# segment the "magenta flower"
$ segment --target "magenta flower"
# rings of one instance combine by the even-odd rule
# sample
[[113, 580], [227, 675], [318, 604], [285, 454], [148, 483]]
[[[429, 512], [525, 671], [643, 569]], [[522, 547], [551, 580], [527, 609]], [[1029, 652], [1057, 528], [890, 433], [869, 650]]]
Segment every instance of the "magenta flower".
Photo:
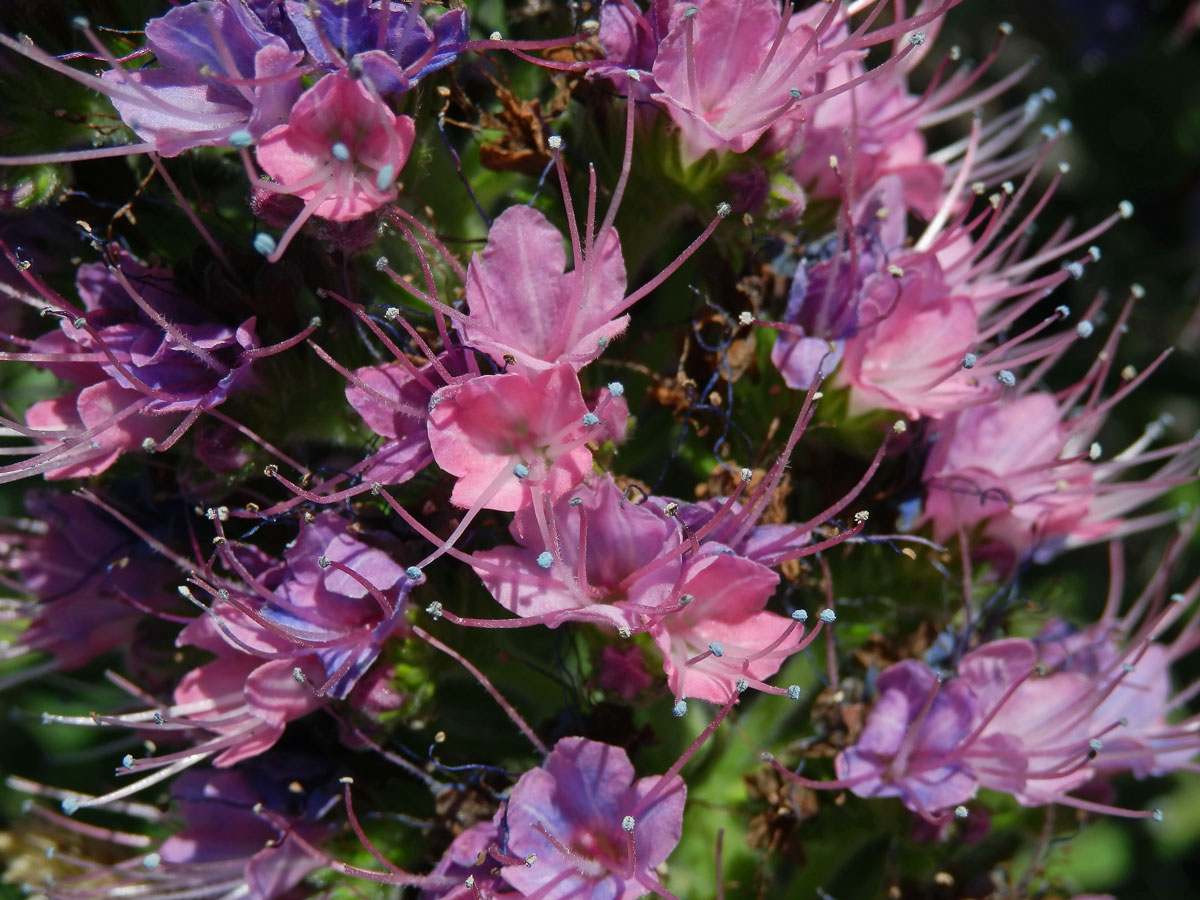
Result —
[[608, 418], [625, 405], [616, 392], [607, 389], [593, 412], [585, 404], [574, 369], [564, 364], [538, 372], [483, 376], [439, 389], [430, 400], [429, 439], [437, 465], [458, 478], [450, 498], [455, 505], [514, 511], [529, 503], [532, 490], [556, 500], [584, 480], [591, 468], [591, 453], [585, 445], [592, 440], [601, 440], [611, 430]]
[[676, 588], [683, 562], [678, 554], [654, 566], [660, 555], [678, 545], [677, 527], [653, 509], [628, 502], [609, 476], [589, 486], [582, 485], [539, 516], [531, 504], [519, 509], [510, 529], [519, 546], [476, 552], [476, 571], [499, 603], [521, 618], [536, 618], [552, 628], [565, 621], [608, 622], [619, 627], [636, 628], [643, 617], [666, 605]]
[[655, 619], [649, 630], [662, 655], [670, 689], [677, 700], [689, 697], [722, 704], [739, 690], [739, 681], [759, 688], [798, 647], [801, 637], [795, 620], [764, 610], [780, 579], [776, 572], [710, 543], [700, 556], [687, 560], [680, 592], [692, 598], [685, 606]]
[[287, 123], [270, 130], [256, 146], [256, 159], [276, 184], [267, 186], [274, 191], [294, 195], [306, 202], [279, 242], [267, 254], [272, 261], [277, 260], [300, 227], [313, 215], [336, 222], [349, 222], [372, 212], [397, 198], [395, 180], [406, 162], [415, 139], [415, 125], [410, 117], [395, 115], [382, 99], [343, 70], [325, 77], [306, 91], [292, 108]]
[[[647, 777], [634, 781], [634, 770], [624, 749], [575, 737], [560, 739], [542, 767], [525, 772], [511, 792], [504, 821], [508, 828], [507, 853], [517, 859], [500, 871], [503, 879], [525, 897], [537, 896], [541, 900], [585, 900], [602, 897], [611, 900], [636, 900], [659, 883], [653, 870], [665, 861], [681, 837], [686, 787], [678, 775]], [[527, 865], [522, 861], [533, 856], [534, 861]]]
[[676, 2], [671, 9], [668, 32], [660, 44], [651, 71], [660, 91], [652, 97], [664, 106], [683, 133], [688, 156], [693, 160], [714, 149], [745, 152], [772, 126], [789, 115], [800, 116], [796, 107], [802, 88], [807, 88], [820, 54], [810, 53], [816, 43], [814, 33], [803, 15], [781, 19], [780, 6], [772, 0], [703, 0], [697, 3]]
[[[1123, 387], [1118, 396], [1100, 404], [1094, 392], [1082, 410], [1073, 409], [1077, 399], [1096, 379], [1092, 377], [1058, 396], [1033, 391], [998, 403], [964, 411], [943, 421], [926, 463], [924, 479], [928, 491], [924, 517], [932, 523], [935, 539], [945, 541], [962, 529], [981, 527], [986, 545], [982, 550], [1010, 565], [1030, 557], [1043, 562], [1062, 550], [1120, 536], [1172, 519], [1173, 513], [1126, 520], [1122, 515], [1158, 497], [1173, 486], [1190, 480], [1200, 456], [1200, 445], [1195, 440], [1151, 451], [1146, 447], [1164, 429], [1160, 422], [1153, 425], [1142, 439], [1107, 462], [1099, 461], [1103, 449], [1093, 440], [1113, 403], [1129, 392]], [[1159, 470], [1144, 480], [1124, 482], [1116, 480], [1128, 469], [1145, 462], [1166, 458]]]
[[626, 273], [617, 232], [605, 229], [589, 256], [567, 273], [562, 235], [540, 212], [520, 205], [507, 208], [493, 223], [483, 253], [472, 256], [465, 287], [470, 316], [457, 320], [464, 342], [487, 353], [500, 364], [508, 354], [522, 366], [537, 370], [565, 363], [578, 370], [602, 354], [608, 343], [628, 326], [629, 316], [620, 314], [625, 308]]

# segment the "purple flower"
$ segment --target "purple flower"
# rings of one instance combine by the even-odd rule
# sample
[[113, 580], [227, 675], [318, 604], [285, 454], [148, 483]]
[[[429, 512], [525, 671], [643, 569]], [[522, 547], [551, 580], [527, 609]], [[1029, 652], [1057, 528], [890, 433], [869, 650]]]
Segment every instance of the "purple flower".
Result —
[[978, 786], [976, 776], [961, 758], [956, 758], [979, 716], [979, 703], [963, 682], [952, 681], [945, 684], [924, 664], [909, 659], [887, 669], [877, 680], [878, 699], [856, 744], [837, 756], [836, 767], [839, 779], [860, 797], [900, 797], [908, 808], [926, 815], [960, 804], [974, 796]]
[[32, 652], [52, 653], [60, 670], [77, 668], [104, 652], [132, 643], [134, 629], [144, 616], [139, 607], [162, 607], [173, 592], [169, 586], [176, 573], [163, 558], [151, 555], [139, 539], [81, 497], [69, 495], [47, 496], [30, 494], [25, 502], [29, 512], [40, 520], [29, 533], [16, 536], [4, 556], [19, 585], [36, 599], [20, 607], [21, 614], [32, 620], [15, 644], [2, 650], [4, 659]]
[[122, 453], [141, 448], [167, 450], [204, 411], [223, 404], [232, 393], [247, 383], [253, 350], [258, 349], [254, 317], [235, 328], [213, 322], [202, 308], [176, 291], [170, 271], [146, 267], [119, 251], [114, 265], [88, 264], [79, 267], [76, 283], [84, 308], [80, 310], [39, 283], [48, 306], [60, 316], [60, 329], [35, 340], [29, 348], [30, 361], [79, 386], [76, 391], [34, 404], [26, 411], [27, 436], [36, 441], [27, 460], [0, 468], [0, 483], [45, 471], [47, 478], [83, 477], [107, 470]]
[[653, 870], [666, 860], [680, 839], [686, 788], [679, 776], [653, 776], [634, 781], [634, 768], [622, 748], [570, 736], [559, 741], [541, 768], [526, 771], [511, 792], [505, 819], [508, 831], [507, 852], [522, 861], [535, 854], [532, 864], [519, 863], [502, 868], [502, 878], [524, 896], [538, 895], [539, 900], [582, 900], [599, 897], [608, 900], [636, 900], [658, 883]]
[[146, 24], [146, 45], [160, 65], [131, 72], [119, 66], [103, 74], [98, 90], [108, 95], [124, 122], [157, 152], [170, 157], [195, 146], [225, 146], [242, 131], [248, 142], [258, 140], [267, 130], [286, 121], [289, 110], [301, 91], [301, 53], [291, 50], [283, 39], [268, 32], [252, 11], [241, 2], [218, 2], [183, 4]]
[[358, 67], [380, 93], [405, 91], [420, 78], [449, 65], [457, 58], [468, 38], [467, 13], [465, 9], [450, 10], [441, 15], [431, 29], [420, 14], [421, 3], [355, 0], [287, 0], [284, 7], [288, 21], [310, 56], [321, 67], [331, 71], [349, 65]]

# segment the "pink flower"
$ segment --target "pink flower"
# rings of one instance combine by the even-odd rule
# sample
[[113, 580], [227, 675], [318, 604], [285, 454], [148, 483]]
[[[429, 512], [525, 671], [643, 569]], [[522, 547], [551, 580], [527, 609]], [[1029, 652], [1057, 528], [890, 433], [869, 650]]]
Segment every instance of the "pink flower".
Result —
[[[634, 770], [624, 749], [576, 737], [560, 739], [542, 767], [525, 772], [511, 792], [505, 818], [508, 829], [507, 852], [517, 860], [501, 869], [502, 878], [525, 897], [536, 896], [541, 900], [585, 900], [602, 897], [612, 900], [635, 900], [659, 883], [654, 870], [665, 861], [680, 839], [686, 787], [678, 775], [647, 777], [634, 781]], [[529, 866], [520, 861], [533, 856]]]
[[457, 320], [464, 342], [487, 353], [500, 364], [508, 354], [524, 367], [541, 370], [565, 362], [577, 370], [596, 358], [628, 324], [629, 315], [619, 315], [625, 307], [626, 272], [616, 231], [608, 228], [600, 236], [590, 256], [567, 273], [562, 235], [540, 212], [522, 205], [507, 208], [493, 223], [483, 253], [472, 256], [465, 287], [470, 316]]
[[271, 239], [260, 244], [272, 261], [277, 260], [300, 227], [313, 215], [337, 222], [348, 222], [372, 212], [397, 198], [395, 180], [406, 161], [415, 140], [415, 124], [408, 116], [396, 116], [378, 95], [369, 92], [362, 82], [354, 80], [346, 69], [323, 77], [297, 100], [286, 123], [269, 130], [255, 149], [257, 161], [277, 184], [269, 189], [303, 198], [305, 205], [277, 245]]
[[[666, 551], [678, 545], [677, 529], [670, 521], [649, 507], [630, 503], [609, 476], [564, 496], [539, 516], [530, 504], [519, 509], [510, 529], [519, 545], [475, 553], [476, 571], [497, 601], [517, 616], [540, 619], [552, 628], [565, 621], [606, 621], [632, 629], [638, 625], [642, 615], [666, 604], [676, 587], [683, 562], [678, 555], [661, 565], [651, 565]], [[540, 521], [547, 522], [547, 533], [542, 532]]]
[[962, 360], [978, 343], [978, 322], [974, 307], [968, 297], [953, 292], [944, 280], [940, 267], [933, 259], [899, 255], [893, 258], [899, 276], [883, 271], [864, 289], [863, 314], [865, 320], [855, 338], [847, 341], [837, 377], [838, 383], [850, 386], [852, 413], [878, 408], [895, 409], [915, 418], [924, 415], [938, 417], [946, 412], [985, 402], [999, 395], [1002, 387], [997, 380], [963, 369]]
[[[1161, 515], [1125, 521], [1120, 516], [1188, 479], [1200, 458], [1200, 446], [1194, 441], [1149, 452], [1145, 447], [1164, 429], [1160, 422], [1152, 426], [1140, 442], [1106, 462], [1098, 461], [1103, 448], [1092, 441], [1113, 401], [1128, 392], [1099, 404], [1094, 393], [1083, 410], [1072, 410], [1077, 398], [1095, 379], [1091, 377], [1058, 396], [1033, 391], [1001, 402], [964, 411], [942, 422], [927, 460], [923, 478], [928, 490], [924, 517], [933, 524], [935, 540], [945, 541], [960, 529], [982, 527], [987, 552], [1011, 563], [1031, 557], [1042, 562], [1061, 550], [1095, 542], [1159, 523]], [[1163, 456], [1168, 460], [1156, 473], [1142, 481], [1120, 482], [1116, 480], [1126, 469]]]
[[759, 688], [797, 648], [801, 638], [795, 621], [763, 609], [780, 579], [776, 572], [710, 543], [700, 557], [689, 559], [680, 591], [693, 599], [681, 609], [659, 617], [649, 629], [662, 655], [670, 689], [677, 699], [694, 698], [724, 704], [739, 688], [739, 681]]
[[1194, 717], [1170, 724], [1167, 714], [1194, 690], [1171, 694], [1169, 665], [1200, 647], [1200, 628], [1194, 618], [1166, 645], [1153, 639], [1171, 628], [1194, 603], [1200, 584], [1194, 584], [1187, 595], [1175, 595], [1170, 604], [1136, 605], [1124, 619], [1117, 619], [1113, 598], [1098, 623], [1076, 634], [1054, 622], [1035, 640], [1008, 638], [988, 642], [962, 656], [956, 677], [945, 682], [923, 663], [907, 659], [887, 669], [877, 680], [879, 697], [857, 742], [837, 757], [838, 781], [821, 783], [793, 776], [794, 780], [813, 787], [849, 788], [861, 796], [899, 796], [910, 809], [935, 822], [941, 813], [973, 797], [978, 786], [1009, 793], [1024, 805], [1062, 804], [1090, 811], [1138, 817], [1155, 815], [1116, 808], [1070, 794], [1095, 778], [1125, 771], [1143, 777], [1189, 768], [1200, 747]]
[[687, 155], [693, 160], [714, 149], [744, 153], [775, 123], [792, 112], [809, 77], [817, 54], [806, 56], [815, 43], [815, 34], [802, 16], [782, 20], [779, 5], [773, 0], [700, 0], [696, 3], [676, 2], [671, 10], [669, 29], [658, 48], [651, 72], [661, 91], [652, 97], [664, 106], [683, 133]]
[[432, 397], [428, 428], [435, 460], [442, 469], [458, 477], [450, 499], [458, 506], [514, 511], [527, 503], [533, 489], [556, 500], [583, 481], [591, 467], [591, 453], [585, 445], [592, 440], [602, 440], [608, 429], [605, 409], [614, 403], [613, 391], [605, 391], [594, 412], [587, 410], [575, 372], [570, 366], [561, 365], [538, 372], [483, 376], [439, 389]]

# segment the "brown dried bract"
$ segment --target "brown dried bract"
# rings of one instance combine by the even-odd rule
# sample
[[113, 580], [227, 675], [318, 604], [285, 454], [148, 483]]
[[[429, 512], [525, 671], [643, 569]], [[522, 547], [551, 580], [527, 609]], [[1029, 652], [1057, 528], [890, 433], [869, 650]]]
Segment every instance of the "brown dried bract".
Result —
[[751, 803], [762, 809], [750, 819], [746, 841], [751, 848], [783, 852], [800, 865], [804, 860], [804, 851], [796, 829], [799, 824], [814, 817], [820, 808], [816, 792], [788, 780], [772, 767], [763, 767], [743, 776]]
[[862, 684], [854, 679], [844, 679], [837, 690], [825, 689], [815, 700], [810, 714], [814, 735], [797, 742], [789, 748], [808, 758], [830, 758], [856, 742], [864, 727], [867, 713], [867, 704], [862, 701]]

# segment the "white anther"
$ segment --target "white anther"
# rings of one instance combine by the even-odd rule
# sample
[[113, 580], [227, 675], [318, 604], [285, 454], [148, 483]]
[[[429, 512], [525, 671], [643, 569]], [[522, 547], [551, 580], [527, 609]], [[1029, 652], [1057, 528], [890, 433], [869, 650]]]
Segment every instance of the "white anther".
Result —
[[394, 321], [400, 317], [401, 312], [399, 308], [394, 306], [390, 306], [385, 310], [384, 315], [385, 320], [390, 321]]
[[856, 524], [864, 524], [869, 518], [869, 511], [865, 510], [861, 510], [854, 513], [853, 518]]
[[893, 264], [887, 266], [886, 271], [895, 278], [899, 278], [903, 276], [904, 272], [900, 266]]
[[972, 369], [975, 365], [978, 358], [976, 354], [972, 353], [968, 353], [964, 355], [962, 362], [963, 369]]
[[622, 829], [627, 833], [633, 833], [636, 824], [633, 816], [626, 815], [622, 821]]
[[1137, 283], [1135, 283], [1130, 286], [1130, 293], [1133, 298], [1138, 299], [1144, 298], [1146, 292], [1143, 286]]
[[1098, 460], [1102, 454], [1102, 445], [1098, 442], [1092, 442], [1089, 448], [1088, 457], [1093, 461]]
[[1134, 213], [1134, 206], [1129, 200], [1123, 200], [1118, 205], [1118, 212], [1122, 219], [1130, 219]]
[[1088, 320], [1081, 320], [1076, 326], [1075, 330], [1078, 337], [1082, 339], [1085, 339], [1091, 336], [1094, 332], [1094, 325]]
[[753, 314], [747, 311], [744, 311], [739, 314], [739, 324], [743, 326], [750, 326], [754, 320]]
[[1010, 388], [1016, 385], [1016, 377], [1014, 373], [1009, 370], [1000, 370], [997, 374], [997, 380], [1003, 385]]
[[564, 147], [565, 143], [562, 137], [558, 135], [551, 135], [547, 140], [547, 144], [552, 150], [559, 151]]
[[748, 468], [742, 468], [739, 473], [742, 482], [747, 483], [752, 480], [753, 474], [752, 470]]
[[443, 613], [443, 605], [438, 601], [434, 601], [426, 607], [425, 612], [431, 616], [435, 620], [440, 619]]
[[716, 212], [719, 217], [724, 218], [729, 216], [732, 211], [731, 205], [727, 202], [722, 201], [716, 205]]

